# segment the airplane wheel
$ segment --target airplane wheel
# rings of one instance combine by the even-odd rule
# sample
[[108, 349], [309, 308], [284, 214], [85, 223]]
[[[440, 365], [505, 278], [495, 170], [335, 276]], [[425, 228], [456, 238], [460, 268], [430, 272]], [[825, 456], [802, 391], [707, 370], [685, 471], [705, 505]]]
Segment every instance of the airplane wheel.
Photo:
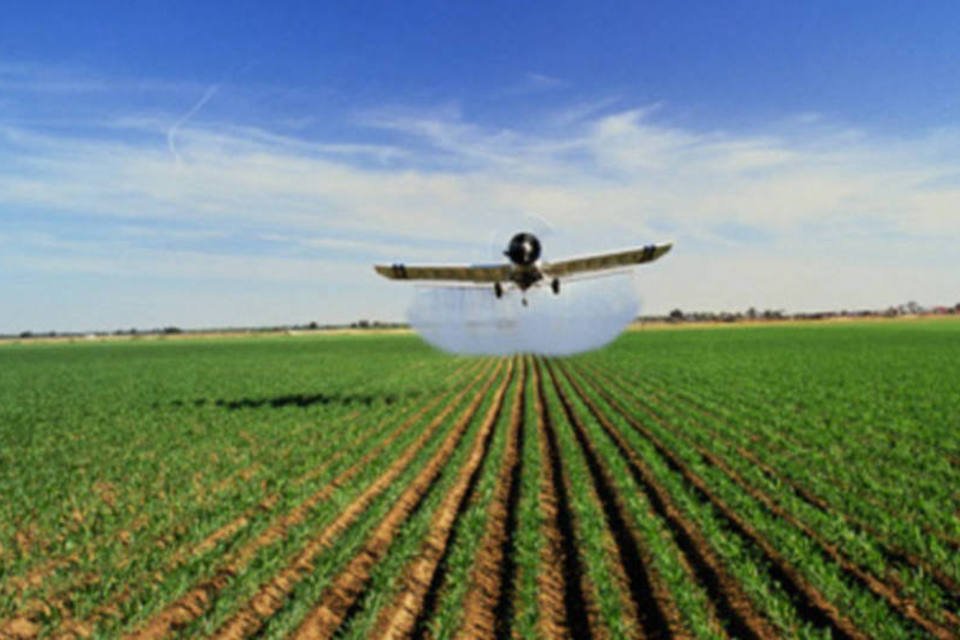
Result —
[[502, 297], [503, 293], [503, 289], [500, 283], [499, 282], [494, 284], [494, 290], [496, 298], [500, 299]]
[[554, 294], [559, 294], [560, 290], [560, 282], [558, 278], [554, 278], [551, 283], [551, 288]]

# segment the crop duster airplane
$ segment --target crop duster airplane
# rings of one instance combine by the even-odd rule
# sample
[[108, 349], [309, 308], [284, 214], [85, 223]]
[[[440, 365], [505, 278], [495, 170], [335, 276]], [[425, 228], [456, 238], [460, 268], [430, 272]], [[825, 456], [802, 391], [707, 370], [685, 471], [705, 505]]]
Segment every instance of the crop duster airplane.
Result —
[[[532, 287], [548, 282], [554, 294], [560, 294], [561, 280], [595, 277], [609, 271], [618, 270], [653, 261], [668, 252], [673, 247], [671, 243], [647, 245], [643, 247], [552, 262], [540, 262], [541, 243], [532, 233], [522, 232], [513, 236], [504, 254], [510, 263], [490, 265], [407, 266], [403, 264], [375, 265], [376, 272], [387, 278], [397, 280], [442, 281], [476, 285], [491, 285], [496, 298], [502, 298], [506, 286], [513, 285], [523, 294]], [[523, 305], [528, 304], [524, 294]]]

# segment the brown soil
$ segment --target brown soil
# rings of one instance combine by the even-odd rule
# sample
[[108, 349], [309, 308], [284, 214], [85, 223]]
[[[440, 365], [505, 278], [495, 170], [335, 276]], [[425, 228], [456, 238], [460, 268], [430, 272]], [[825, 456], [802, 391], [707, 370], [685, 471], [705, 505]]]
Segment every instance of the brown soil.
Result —
[[511, 634], [512, 610], [512, 592], [516, 569], [513, 559], [513, 536], [516, 529], [520, 482], [522, 474], [523, 420], [525, 410], [524, 393], [529, 364], [524, 358], [522, 374], [513, 399], [510, 423], [496, 485], [486, 516], [486, 526], [471, 574], [470, 585], [463, 603], [464, 617], [460, 634], [476, 638], [509, 638]]
[[[845, 556], [836, 545], [830, 543], [805, 523], [800, 521], [766, 494], [747, 483], [740, 475], [716, 456], [698, 446], [696, 451], [710, 464], [719, 469], [753, 499], [759, 502], [772, 514], [789, 523], [817, 544], [823, 557], [839, 566], [843, 572], [858, 582], [914, 623], [936, 638], [947, 640], [955, 636], [952, 631], [921, 613], [914, 601], [901, 597], [898, 592], [902, 585], [892, 586], [879, 579], [869, 571], [858, 565]], [[950, 611], [940, 611], [941, 615], [952, 617]]]
[[[152, 571], [130, 582], [136, 585], [158, 582], [162, 577], [191, 558], [201, 556], [211, 551], [220, 543], [233, 537], [248, 526], [258, 514], [271, 511], [280, 500], [279, 494], [271, 494], [213, 532], [199, 543], [189, 548], [182, 548], [168, 558], [160, 572]], [[83, 637], [90, 634], [82, 631], [95, 629], [96, 625], [106, 618], [115, 618], [121, 615], [121, 606], [137, 593], [129, 586], [115, 594], [96, 607], [92, 614], [82, 619], [72, 619], [72, 612], [68, 606], [61, 612], [64, 618], [61, 630], [67, 625], [76, 630], [72, 634]], [[347, 445], [317, 467], [302, 475], [293, 482], [296, 487], [320, 476], [348, 450], [358, 450], [367, 440], [381, 432], [387, 420], [365, 429]], [[440, 395], [417, 409], [389, 434], [377, 448], [381, 451], [415, 424], [447, 397]], [[217, 491], [225, 489], [238, 477], [249, 479], [249, 474], [259, 467], [258, 463], [232, 473], [217, 485]], [[79, 577], [54, 593], [45, 594], [48, 600], [63, 600], [72, 589], [82, 586]], [[453, 374], [453, 379], [467, 378], [476, 374], [482, 367], [482, 362], [475, 365], [462, 367]], [[43, 576], [29, 576], [32, 580], [31, 586], [39, 588]], [[28, 612], [20, 611], [19, 617], [29, 620], [35, 619]], [[46, 574], [69, 563], [69, 559], [53, 567]], [[349, 417], [358, 417], [358, 412]], [[158, 541], [165, 537], [160, 535]]]
[[[231, 539], [252, 523], [259, 513], [270, 513], [280, 500], [280, 494], [272, 493], [211, 533], [199, 543], [189, 548], [181, 548], [168, 558], [159, 572], [151, 572], [143, 577], [143, 583], [162, 581], [164, 574], [175, 569], [192, 558], [198, 557], [210, 552], [220, 543]], [[92, 615], [76, 622], [90, 628], [105, 618], [118, 616], [120, 612], [119, 606], [126, 602], [136, 594], [129, 587], [109, 598], [96, 608]], [[305, 475], [318, 476], [343, 455], [339, 452]], [[416, 415], [399, 427], [396, 431], [401, 431], [415, 420]], [[304, 475], [294, 483], [299, 485]], [[372, 435], [375, 430], [371, 430], [365, 436]], [[358, 441], [366, 439], [362, 436]]]
[[[288, 530], [304, 521], [310, 510], [329, 497], [373, 461], [390, 442], [384, 441], [291, 511], [276, 520], [258, 536], [236, 552], [227, 556], [210, 577], [192, 588], [183, 596], [160, 611], [129, 637], [143, 639], [160, 638], [191, 622], [202, 615], [212, 604], [218, 593], [243, 570], [261, 549], [285, 537]], [[312, 559], [324, 549], [364, 511], [367, 507], [411, 461], [476, 382], [476, 380], [462, 390], [393, 464], [372, 484], [317, 538], [310, 542], [293, 563], [293, 573], [297, 574], [312, 563]]]
[[[742, 447], [736, 447], [738, 454], [762, 471], [766, 477], [787, 487], [799, 498], [809, 505], [830, 516], [840, 518], [856, 531], [870, 535], [876, 540], [880, 551], [889, 563], [902, 565], [927, 573], [938, 585], [956, 610], [960, 611], [960, 583], [942, 571], [940, 567], [898, 545], [877, 528], [836, 508], [824, 499], [802, 486], [791, 478], [776, 472], [773, 468], [759, 460], [753, 453]], [[960, 619], [952, 612], [944, 611], [948, 619], [959, 620], [955, 624], [960, 624]], [[722, 438], [715, 431], [715, 437]]]
[[[867, 636], [861, 631], [845, 616], [788, 561], [769, 542], [713, 492], [704, 480], [692, 471], [654, 434], [599, 385], [593, 384], [594, 390], [642, 436], [649, 441], [672, 470], [681, 475], [697, 496], [702, 500], [711, 504], [730, 530], [751, 543], [761, 551], [767, 559], [771, 576], [780, 583], [793, 602], [799, 615], [817, 626], [829, 628], [835, 637], [867, 640]], [[652, 419], [660, 420], [659, 416], [649, 411]]]
[[[702, 447], [691, 443], [704, 460], [721, 471], [745, 492], [765, 507], [769, 513], [778, 517], [797, 529], [816, 543], [824, 559], [834, 563], [847, 575], [880, 598], [884, 600], [907, 619], [918, 625], [934, 637], [945, 640], [953, 637], [953, 632], [921, 613], [914, 601], [901, 597], [898, 591], [903, 585], [890, 585], [846, 557], [837, 546], [829, 542], [809, 526], [795, 517], [767, 494], [752, 486], [722, 460]], [[956, 618], [948, 610], [939, 613], [948, 618]]]
[[[333, 544], [336, 539], [352, 525], [413, 461], [458, 404], [454, 402], [449, 405], [402, 455], [382, 474], [345, 508], [343, 512], [302, 550], [284, 569], [268, 582], [230, 619], [214, 634], [214, 638], [236, 638], [247, 637], [256, 633], [268, 619], [281, 608], [297, 584], [313, 571], [316, 559]], [[441, 447], [445, 448], [461, 434], [499, 372], [499, 365], [473, 399]], [[461, 391], [461, 396], [467, 393], [468, 388]]]
[[[951, 632], [929, 617], [920, 613], [912, 600], [902, 595], [904, 586], [898, 577], [891, 574], [884, 579], [857, 565], [842, 554], [839, 548], [829, 543], [813, 529], [797, 519], [766, 493], [750, 484], [719, 457], [678, 432], [678, 436], [697, 450], [704, 461], [720, 470], [752, 497], [762, 503], [768, 511], [790, 523], [816, 542], [827, 559], [839, 565], [842, 570], [875, 594], [885, 600], [907, 618], [935, 637], [944, 637]], [[943, 590], [948, 600], [953, 604], [957, 603], [958, 584], [940, 569], [891, 543], [876, 529], [836, 510], [823, 499], [813, 494], [789, 478], [783, 477], [743, 447], [737, 447], [738, 454], [753, 464], [768, 477], [784, 484], [799, 498], [822, 512], [841, 518], [855, 529], [874, 535], [885, 558], [893, 564], [906, 565], [926, 571]], [[955, 626], [960, 627], [960, 616], [946, 608], [933, 612]], [[723, 435], [701, 422], [701, 426], [714, 438], [726, 441]]]
[[543, 533], [546, 542], [541, 557], [541, 571], [538, 578], [539, 623], [542, 635], [547, 638], [590, 638], [595, 635], [596, 619], [596, 607], [592, 600], [588, 601], [589, 585], [585, 585], [585, 576], [579, 555], [574, 529], [574, 518], [569, 499], [569, 484], [564, 474], [556, 434], [544, 394], [543, 380], [539, 365], [535, 361], [532, 373], [535, 390], [535, 411], [537, 418], [538, 443], [544, 464], [540, 487], [540, 507], [544, 516]]
[[32, 588], [38, 588], [43, 584], [44, 580], [60, 569], [69, 565], [80, 558], [73, 553], [72, 556], [47, 560], [29, 570], [25, 575], [5, 577], [2, 589], [4, 593], [16, 596]]
[[[679, 399], [703, 415], [715, 420], [729, 424], [729, 418], [723, 416], [705, 406], [699, 401], [683, 393], [675, 391], [668, 391], [661, 388], [654, 391], [662, 397], [667, 396]], [[916, 518], [914, 514], [909, 512], [897, 511], [870, 496], [862, 496], [863, 501], [869, 504], [890, 517], [915, 523]], [[808, 445], [781, 433], [781, 437], [785, 440], [790, 447], [786, 448], [767, 439], [766, 444], [770, 449], [791, 458], [794, 451], [809, 450]], [[960, 551], [960, 539], [945, 534], [923, 523], [916, 523], [924, 532], [945, 546], [956, 551]], [[821, 508], [826, 502], [818, 499], [808, 492], [802, 493], [798, 491], [798, 496], [817, 508]], [[634, 392], [617, 379], [613, 379], [614, 383], [629, 394]], [[588, 369], [595, 375], [604, 375], [600, 369], [594, 366]], [[751, 440], [758, 442], [758, 436], [752, 436]], [[869, 526], [859, 521], [855, 521], [862, 526]], [[840, 517], [851, 518], [842, 513]], [[856, 488], [843, 486], [852, 490]]]
[[628, 587], [632, 600], [633, 613], [645, 638], [687, 638], [692, 637], [681, 622], [681, 615], [668, 589], [653, 568], [653, 558], [643, 542], [642, 535], [631, 522], [632, 518], [616, 490], [613, 479], [603, 463], [600, 455], [586, 431], [584, 425], [559, 382], [553, 365], [548, 363], [547, 370], [565, 414], [586, 461], [597, 496], [616, 544], [615, 551], [626, 574], [620, 582]]
[[40, 629], [39, 625], [24, 617], [16, 617], [0, 625], [0, 639], [5, 640], [27, 640], [38, 637]]
[[[323, 592], [317, 605], [306, 617], [294, 634], [294, 638], [330, 638], [342, 624], [366, 588], [373, 568], [388, 551], [401, 526], [419, 506], [440, 475], [459, 445], [481, 403], [492, 385], [492, 378], [476, 397], [430, 460], [404, 490], [388, 513], [368, 537], [363, 547]], [[469, 482], [476, 468], [482, 461], [512, 373], [512, 362], [479, 431], [469, 459], [438, 511], [433, 524], [441, 528], [429, 534], [421, 554], [408, 569], [406, 587], [401, 596], [401, 603], [394, 607], [399, 618], [407, 618], [407, 609], [416, 610], [415, 600], [421, 600], [431, 581], [431, 576], [445, 548], [447, 536], [457, 516], [459, 504], [469, 487]], [[222, 635], [228, 639], [238, 635]]]
[[[424, 542], [417, 557], [405, 568], [401, 591], [393, 603], [382, 609], [371, 637], [386, 638], [409, 638], [423, 624], [429, 613], [442, 580], [442, 571], [453, 536], [455, 525], [468, 505], [480, 475], [480, 470], [489, 450], [495, 428], [503, 407], [505, 394], [514, 377], [515, 361], [511, 361], [507, 383], [501, 388], [484, 418], [468, 457], [459, 471], [457, 477], [433, 516], [427, 538]], [[515, 404], [511, 418], [515, 422], [519, 418]], [[522, 390], [523, 374], [517, 387], [518, 395]]]

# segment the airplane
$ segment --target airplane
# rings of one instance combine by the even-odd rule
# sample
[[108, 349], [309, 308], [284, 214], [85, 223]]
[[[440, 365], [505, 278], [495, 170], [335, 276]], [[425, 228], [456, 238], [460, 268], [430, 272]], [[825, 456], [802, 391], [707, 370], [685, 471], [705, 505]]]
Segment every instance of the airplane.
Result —
[[523, 294], [522, 303], [527, 306], [526, 291], [532, 287], [548, 282], [553, 294], [559, 294], [561, 280], [580, 274], [591, 274], [638, 265], [656, 260], [671, 249], [673, 243], [651, 244], [643, 247], [552, 262], [540, 262], [541, 243], [533, 233], [521, 232], [513, 236], [503, 254], [509, 259], [509, 263], [490, 265], [409, 266], [399, 263], [388, 265], [375, 265], [374, 269], [380, 275], [393, 280], [440, 281], [456, 282], [477, 285], [493, 285], [493, 292], [498, 299], [503, 297], [506, 284], [512, 284]]

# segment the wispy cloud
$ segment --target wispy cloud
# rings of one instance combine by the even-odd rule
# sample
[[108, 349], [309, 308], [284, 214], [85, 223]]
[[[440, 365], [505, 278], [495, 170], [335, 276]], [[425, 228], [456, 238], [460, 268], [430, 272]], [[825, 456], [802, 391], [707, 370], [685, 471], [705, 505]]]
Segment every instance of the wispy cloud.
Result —
[[[388, 117], [368, 118], [367, 124], [410, 135], [406, 148], [398, 144], [329, 144], [294, 139], [251, 127], [200, 125], [179, 131], [179, 168], [155, 144], [119, 139], [110, 134], [63, 135], [0, 126], [0, 151], [5, 157], [0, 200], [11, 206], [114, 216], [218, 221], [273, 221], [314, 229], [420, 228], [423, 234], [469, 237], [477, 227], [477, 214], [507, 219], [519, 211], [536, 210], [565, 224], [611, 224], [631, 226], [648, 217], [669, 220], [680, 230], [691, 231], [703, 223], [737, 222], [787, 233], [817, 224], [842, 225], [842, 220], [871, 218], [905, 231], [956, 232], [959, 222], [953, 210], [959, 159], [944, 140], [957, 140], [958, 132], [942, 130], [912, 139], [847, 139], [844, 131], [818, 130], [803, 142], [773, 135], [703, 133], [658, 124], [640, 109], [596, 117], [565, 136], [541, 135], [444, 118]], [[448, 155], [448, 168], [435, 167], [436, 153]]]
[[[171, 277], [258, 278], [302, 282], [304, 273], [336, 274], [339, 281], [375, 288], [368, 264], [370, 257], [476, 261], [489, 259], [488, 237], [496, 229], [506, 238], [533, 211], [545, 216], [559, 231], [550, 241], [553, 255], [675, 238], [678, 252], [651, 276], [652, 307], [766, 304], [791, 308], [834, 305], [852, 290], [863, 303], [882, 304], [907, 296], [912, 283], [932, 297], [953, 295], [960, 282], [947, 268], [960, 228], [956, 205], [960, 200], [960, 129], [943, 129], [897, 138], [874, 135], [803, 114], [745, 132], [696, 130], [671, 124], [667, 105], [625, 108], [612, 98], [563, 103], [537, 128], [494, 126], [468, 119], [455, 104], [433, 109], [384, 109], [354, 114], [352, 132], [334, 141], [278, 134], [272, 129], [210, 117], [193, 119], [218, 92], [213, 84], [178, 118], [116, 110], [69, 131], [0, 121], [0, 220], [6, 220], [5, 263], [16, 268], [138, 274], [163, 273]], [[123, 247], [80, 239], [73, 245], [56, 245], [93, 227], [124, 241]], [[48, 238], [21, 236], [12, 244], [9, 221], [26, 234], [42, 226]], [[723, 281], [705, 290], [698, 269], [708, 269]], [[145, 240], [166, 232], [169, 245], [163, 252]], [[268, 238], [270, 251], [250, 252], [250, 244]], [[221, 239], [224, 230], [248, 240], [231, 244]], [[429, 251], [436, 240], [454, 244]], [[196, 247], [211, 242], [210, 252]]]

